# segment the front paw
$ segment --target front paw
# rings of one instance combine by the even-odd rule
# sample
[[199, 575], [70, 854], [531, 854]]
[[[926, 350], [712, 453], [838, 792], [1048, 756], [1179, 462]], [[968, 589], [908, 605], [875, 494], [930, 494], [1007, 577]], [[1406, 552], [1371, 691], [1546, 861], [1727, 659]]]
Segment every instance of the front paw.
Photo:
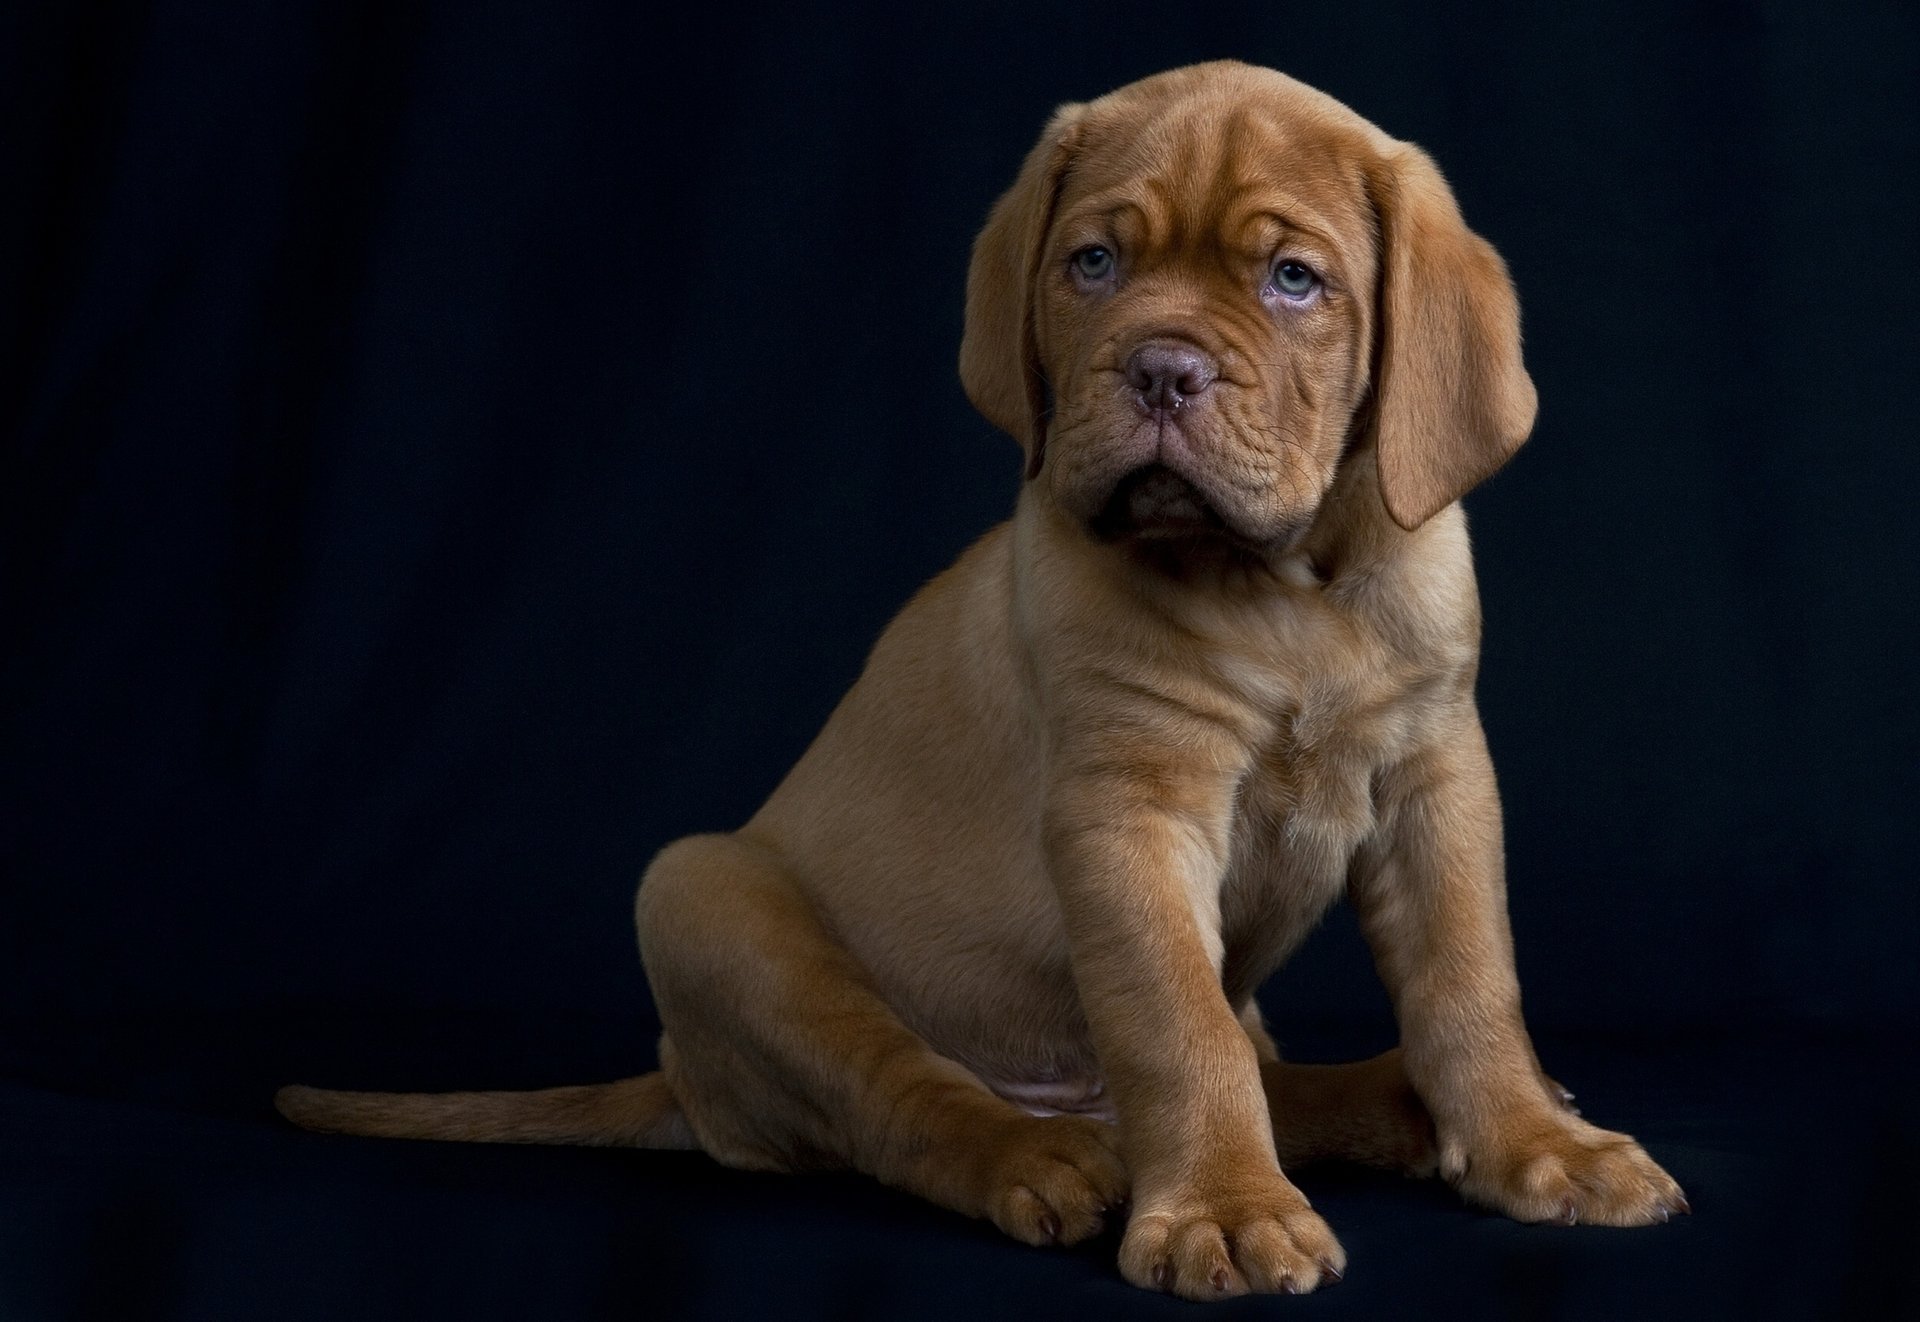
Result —
[[1571, 1111], [1538, 1111], [1478, 1142], [1442, 1138], [1441, 1172], [1470, 1201], [1527, 1223], [1588, 1224], [1624, 1227], [1658, 1224], [1691, 1209], [1681, 1188], [1631, 1137], [1592, 1126]]
[[1276, 1172], [1251, 1179], [1240, 1173], [1229, 1183], [1200, 1184], [1138, 1206], [1130, 1219], [1118, 1260], [1123, 1276], [1132, 1284], [1203, 1301], [1250, 1293], [1307, 1293], [1324, 1282], [1340, 1280], [1347, 1257], [1332, 1232], [1285, 1177]]

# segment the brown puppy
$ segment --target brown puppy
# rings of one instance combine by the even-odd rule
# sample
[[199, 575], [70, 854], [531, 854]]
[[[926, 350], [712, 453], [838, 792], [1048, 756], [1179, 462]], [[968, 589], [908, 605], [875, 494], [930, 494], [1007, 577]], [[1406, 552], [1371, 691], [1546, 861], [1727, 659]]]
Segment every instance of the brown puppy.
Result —
[[[659, 1073], [617, 1084], [534, 1093], [401, 1096], [284, 1090], [281, 1109], [313, 1128], [452, 1138], [700, 1147], [728, 1165], [774, 1170], [850, 1165], [1035, 1243], [1079, 1241], [1132, 1192], [1119, 1266], [1128, 1280], [1194, 1298], [1312, 1288], [1344, 1270], [1344, 1251], [1281, 1168], [1331, 1156], [1442, 1174], [1472, 1200], [1523, 1220], [1645, 1225], [1687, 1208], [1678, 1186], [1629, 1138], [1585, 1124], [1541, 1073], [1522, 1022], [1505, 905], [1499, 799], [1472, 697], [1480, 622], [1460, 496], [1503, 463], [1531, 430], [1536, 394], [1521, 362], [1516, 300], [1500, 258], [1465, 227], [1434, 164], [1327, 97], [1272, 71], [1225, 62], [1172, 71], [1056, 114], [977, 241], [960, 370], [973, 403], [1026, 447], [1027, 477], [1015, 513], [908, 603], [811, 749], [745, 828], [673, 843], [650, 866], [636, 901], [641, 949], [665, 1026]], [[1358, 1066], [1284, 1066], [1251, 995], [1342, 893], [1354, 902], [1397, 1011], [1403, 1048]]]

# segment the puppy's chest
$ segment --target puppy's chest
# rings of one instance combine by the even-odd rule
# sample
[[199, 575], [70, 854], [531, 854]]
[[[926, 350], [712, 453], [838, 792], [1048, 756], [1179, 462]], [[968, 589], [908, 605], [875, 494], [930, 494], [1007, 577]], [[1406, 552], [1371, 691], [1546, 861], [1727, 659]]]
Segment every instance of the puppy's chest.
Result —
[[1312, 867], [1323, 859], [1344, 861], [1373, 826], [1372, 782], [1375, 771], [1388, 760], [1402, 730], [1395, 703], [1340, 701], [1348, 694], [1315, 694], [1312, 705], [1283, 713], [1272, 738], [1259, 748], [1235, 800], [1236, 861], [1295, 871], [1289, 864]]
[[1386, 668], [1362, 665], [1280, 685], [1272, 734], [1260, 745], [1235, 797], [1232, 857], [1221, 899], [1223, 931], [1229, 964], [1256, 981], [1271, 972], [1341, 894], [1354, 853], [1375, 828], [1374, 785], [1376, 774], [1403, 754], [1414, 721], [1416, 682]]

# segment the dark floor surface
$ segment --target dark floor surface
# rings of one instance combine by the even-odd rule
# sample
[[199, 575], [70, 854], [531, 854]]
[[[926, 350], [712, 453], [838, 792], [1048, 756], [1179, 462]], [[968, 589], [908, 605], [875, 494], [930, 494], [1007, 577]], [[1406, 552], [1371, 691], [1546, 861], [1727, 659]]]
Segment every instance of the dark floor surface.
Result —
[[[7, 1023], [0, 1043], [0, 1318], [928, 1318], [1112, 1318], [1193, 1315], [1193, 1306], [1128, 1288], [1116, 1273], [1114, 1235], [1072, 1251], [1029, 1250], [992, 1230], [850, 1175], [779, 1177], [725, 1171], [698, 1154], [455, 1146], [315, 1136], [290, 1129], [270, 1109], [273, 1086], [294, 1079], [345, 1086], [524, 1086], [619, 1076], [650, 1062], [648, 1023], [449, 1015], [398, 1019], [307, 1018]], [[1443, 1186], [1333, 1170], [1304, 1172], [1299, 1181], [1350, 1250], [1348, 1281], [1309, 1298], [1248, 1299], [1210, 1306], [1211, 1315], [1400, 1318], [1920, 1318], [1920, 1224], [1911, 1193], [1920, 1177], [1914, 1058], [1904, 1044], [1833, 1038], [1618, 1043], [1547, 1036], [1540, 1043], [1547, 1066], [1576, 1089], [1590, 1119], [1636, 1133], [1687, 1188], [1695, 1215], [1644, 1231], [1524, 1227], [1467, 1209]], [[1289, 1053], [1303, 1060], [1361, 1053], [1365, 1036], [1326, 1030], [1288, 1034]]]

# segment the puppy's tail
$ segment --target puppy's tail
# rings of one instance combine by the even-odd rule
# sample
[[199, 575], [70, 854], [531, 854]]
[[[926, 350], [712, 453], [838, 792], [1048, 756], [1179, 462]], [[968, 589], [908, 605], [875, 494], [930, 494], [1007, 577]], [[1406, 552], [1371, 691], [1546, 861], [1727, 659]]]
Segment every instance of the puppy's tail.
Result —
[[274, 1103], [282, 1116], [307, 1129], [356, 1135], [477, 1142], [577, 1145], [694, 1150], [700, 1145], [661, 1073], [655, 1073], [604, 1084], [516, 1092], [390, 1093], [329, 1090], [296, 1085], [279, 1089]]

